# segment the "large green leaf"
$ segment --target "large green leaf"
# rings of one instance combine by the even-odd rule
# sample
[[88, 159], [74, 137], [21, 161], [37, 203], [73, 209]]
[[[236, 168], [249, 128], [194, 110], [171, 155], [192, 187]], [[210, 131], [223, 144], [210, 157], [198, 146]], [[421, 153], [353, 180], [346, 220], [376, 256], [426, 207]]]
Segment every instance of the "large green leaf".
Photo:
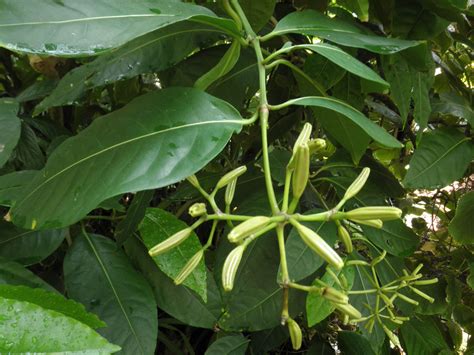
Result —
[[66, 235], [67, 231], [63, 229], [59, 230], [53, 230], [35, 231], [22, 229], [10, 223], [0, 220], [0, 257], [1, 257], [27, 265], [38, 263], [50, 255], [61, 245]]
[[87, 354], [107, 354], [119, 351], [120, 347], [109, 343], [93, 330], [83, 323], [52, 310], [45, 309], [33, 303], [0, 297], [0, 316], [2, 320], [0, 327], [1, 334], [0, 341], [0, 353], [41, 353], [46, 354], [50, 353]]
[[[146, 212], [145, 217], [139, 227], [140, 234], [146, 247], [150, 249], [188, 226], [170, 213], [161, 209], [155, 208], [149, 208]], [[191, 236], [178, 246], [167, 252], [153, 258], [160, 269], [171, 278], [175, 278], [193, 255], [203, 248], [197, 235], [193, 232]], [[206, 267], [203, 259], [183, 283], [186, 286], [193, 290], [201, 296], [205, 303], [207, 299], [206, 288]]]
[[255, 32], [259, 32], [270, 19], [274, 12], [276, 0], [261, 0], [257, 1], [253, 0], [239, 0], [239, 3], [244, 11], [247, 18], [252, 27]]
[[354, 332], [348, 331], [343, 331], [338, 333], [338, 343], [340, 346], [343, 354], [352, 355], [366, 354], [367, 355], [375, 355], [375, 353], [372, 349], [369, 341], [363, 336]]
[[410, 321], [405, 323], [401, 326], [401, 339], [407, 354], [437, 354], [441, 351], [449, 348], [433, 318], [427, 317], [410, 318]]
[[34, 170], [21, 170], [23, 171], [18, 171], [7, 174], [0, 177], [0, 205], [11, 206], [18, 196], [22, 188], [26, 185], [36, 176], [38, 172]]
[[474, 192], [469, 192], [461, 197], [458, 203], [456, 210], [455, 216], [451, 221], [449, 225], [449, 231], [453, 238], [460, 243], [465, 244], [469, 244], [474, 243], [474, 232], [472, 226], [472, 219], [474, 215]]
[[293, 48], [298, 48], [310, 50], [328, 59], [348, 71], [356, 75], [371, 81], [376, 82], [388, 87], [389, 83], [384, 80], [375, 72], [369, 67], [356, 59], [341, 49], [339, 47], [324, 43], [317, 44], [306, 44], [293, 46]]
[[206, 43], [211, 44], [218, 39], [222, 32], [215, 28], [201, 24], [187, 21], [171, 25], [135, 39], [114, 51], [101, 56], [89, 63], [83, 65], [67, 73], [52, 93], [36, 107], [35, 112], [39, 113], [50, 107], [72, 104], [82, 97], [87, 91], [99, 86], [136, 76], [140, 74], [161, 71], [169, 68]]
[[377, 142], [384, 146], [391, 148], [402, 148], [402, 144], [398, 141], [386, 131], [363, 115], [363, 114], [347, 104], [334, 98], [324, 97], [303, 97], [294, 99], [288, 101], [289, 105], [309, 106], [322, 108], [331, 110], [343, 115], [352, 123], [356, 125], [361, 129], [369, 136]]
[[64, 274], [67, 293], [71, 298], [84, 304], [87, 310], [98, 315], [109, 327], [98, 330], [101, 334], [111, 341], [121, 346], [124, 354], [153, 354], [156, 345], [157, 327], [157, 313], [155, 300], [151, 288], [142, 275], [135, 270], [126, 256], [112, 240], [98, 235], [83, 235], [75, 240], [64, 261]]
[[0, 128], [1, 126], [0, 135], [0, 168], [4, 165], [9, 158], [20, 137], [21, 129], [21, 124], [20, 120], [17, 116], [17, 112], [19, 108], [18, 103], [11, 99], [0, 99]]
[[411, 229], [407, 227], [403, 221], [397, 220], [395, 221], [384, 222], [383, 227], [379, 229], [370, 227], [364, 226], [362, 228], [366, 237], [376, 245], [391, 254], [401, 257], [406, 257], [412, 254], [416, 249], [419, 243], [419, 238]]
[[24, 190], [23, 196], [16, 202], [11, 211], [12, 219], [15, 224], [28, 228], [56, 228], [74, 223], [106, 199], [124, 192], [145, 190], [165, 186], [178, 181], [194, 173], [203, 167], [221, 151], [233, 133], [241, 127], [239, 113], [228, 104], [196, 89], [184, 88], [170, 88], [149, 93], [139, 97], [123, 108], [96, 120], [76, 136], [66, 140], [51, 155], [43, 171]]
[[408, 171], [403, 181], [406, 187], [413, 188], [430, 188], [443, 187], [457, 179], [461, 178], [473, 157], [474, 150], [469, 138], [465, 137], [462, 133], [454, 129], [445, 129], [443, 128], [424, 134], [421, 141], [410, 162]]
[[339, 0], [338, 4], [339, 3], [345, 7], [352, 12], [356, 14], [361, 21], [365, 22], [368, 20], [369, 12], [369, 0]]
[[37, 0], [33, 2], [10, 0], [0, 0], [0, 6], [3, 10], [0, 14], [0, 46], [16, 51], [57, 56], [77, 56], [96, 55], [105, 51], [118, 47], [135, 38], [157, 29], [195, 16], [196, 21], [209, 22], [226, 29], [230, 32], [237, 32], [234, 24], [228, 20], [214, 18], [214, 14], [205, 8], [176, 1], [156, 0], [148, 0], [137, 2], [132, 2], [125, 0], [86, 0], [78, 2], [73, 0]]
[[[317, 80], [326, 90], [332, 87], [345, 76], [346, 70], [326, 58], [316, 54], [310, 54], [305, 60], [303, 69], [306, 74], [314, 80]], [[297, 75], [295, 75], [302, 94], [308, 96], [318, 94], [313, 90], [315, 89], [310, 87], [303, 89], [302, 85], [308, 86], [308, 83]]]
[[226, 336], [219, 339], [212, 343], [210, 347], [206, 350], [205, 355], [245, 355], [248, 345], [250, 341], [241, 335], [233, 335], [231, 336]]
[[412, 68], [411, 73], [413, 88], [412, 96], [414, 103], [414, 109], [413, 114], [415, 121], [419, 124], [420, 130], [424, 130], [427, 127], [429, 118], [431, 113], [431, 107], [429, 93], [430, 89], [434, 82], [434, 71], [423, 72]]
[[22, 286], [0, 285], [0, 297], [35, 304], [45, 309], [52, 310], [79, 321], [94, 329], [107, 326], [106, 324], [95, 315], [86, 311], [83, 305], [72, 300], [67, 299], [58, 293], [50, 292], [40, 288], [33, 288]]
[[471, 126], [474, 125], [474, 111], [469, 104], [465, 99], [454, 92], [449, 92], [440, 94], [440, 99], [436, 101], [432, 104], [432, 111], [443, 114], [447, 114], [463, 118], [469, 122]]
[[0, 258], [0, 284], [19, 285], [23, 285], [34, 288], [42, 288], [49, 291], [53, 292], [57, 292], [55, 289], [22, 265], [15, 262]]
[[288, 33], [299, 33], [317, 36], [325, 39], [345, 46], [352, 47], [363, 48], [378, 53], [388, 54], [400, 51], [418, 44], [417, 42], [377, 36], [367, 32], [361, 28], [349, 23], [338, 19], [330, 18], [316, 11], [310, 10], [306, 10], [301, 12], [292, 12], [279, 21], [277, 25], [270, 36], [281, 35]]

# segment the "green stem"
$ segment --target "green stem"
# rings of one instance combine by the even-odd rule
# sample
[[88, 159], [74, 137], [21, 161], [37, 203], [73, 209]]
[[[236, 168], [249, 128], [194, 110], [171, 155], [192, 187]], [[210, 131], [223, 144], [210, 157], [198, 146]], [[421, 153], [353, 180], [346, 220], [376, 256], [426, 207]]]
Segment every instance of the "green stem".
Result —
[[212, 244], [213, 238], [216, 230], [217, 224], [218, 226], [218, 222], [219, 221], [215, 220], [212, 225], [209, 237], [207, 243], [204, 245], [203, 249], [205, 250], [211, 246]]
[[287, 168], [286, 170], [285, 177], [284, 192], [283, 197], [282, 208], [282, 212], [286, 213], [288, 209], [289, 197], [291, 181], [292, 174], [292, 170]]
[[287, 262], [286, 253], [284, 234], [284, 226], [281, 224], [276, 227], [279, 248], [280, 258], [280, 263], [283, 292], [283, 302], [281, 317], [281, 323], [285, 324], [289, 317], [289, 311], [288, 307], [289, 301], [289, 294], [288, 289], [290, 281]]

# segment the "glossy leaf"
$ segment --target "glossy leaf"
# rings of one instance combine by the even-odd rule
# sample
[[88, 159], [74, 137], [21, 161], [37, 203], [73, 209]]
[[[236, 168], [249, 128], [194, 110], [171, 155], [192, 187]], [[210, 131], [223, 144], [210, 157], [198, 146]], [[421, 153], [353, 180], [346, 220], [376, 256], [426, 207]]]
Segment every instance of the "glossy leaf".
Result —
[[33, 170], [23, 170], [14, 172], [4, 175], [0, 176], [0, 205], [7, 206], [11, 206], [16, 198], [18, 197], [20, 192], [22, 188], [26, 185], [36, 176], [38, 172]]
[[17, 285], [22, 285], [34, 288], [41, 288], [51, 292], [57, 292], [55, 289], [22, 265], [18, 263], [2, 258], [0, 258], [0, 284]]
[[362, 226], [365, 236], [373, 243], [384, 250], [393, 255], [401, 257], [406, 257], [410, 255], [415, 251], [419, 244], [419, 237], [408, 227], [407, 227], [403, 221], [395, 220], [397, 221], [392, 221], [384, 222], [383, 227], [379, 229], [366, 226]]
[[[58, 56], [80, 56], [95, 55], [120, 46], [135, 38], [157, 29], [195, 16], [196, 20], [207, 22], [220, 21], [213, 18], [213, 13], [205, 8], [189, 4], [159, 0], [140, 2], [102, 0], [98, 1], [88, 0], [78, 2], [71, 0], [56, 1], [52, 0], [35, 0], [34, 6], [25, 6], [24, 1], [2, 0], [0, 6], [4, 10], [0, 15], [0, 45], [10, 50], [29, 53]], [[226, 23], [224, 26], [234, 30], [232, 24]]]
[[21, 128], [21, 124], [20, 120], [17, 116], [19, 105], [14, 100], [2, 98], [0, 101], [0, 128], [1, 126], [0, 135], [0, 168], [7, 162], [20, 137]]
[[338, 47], [336, 46], [324, 43], [318, 44], [306, 44], [293, 46], [293, 48], [298, 48], [310, 50], [324, 57], [348, 71], [358, 76], [366, 79], [370, 81], [377, 82], [387, 87], [390, 85], [369, 67], [356, 59]]
[[474, 232], [471, 224], [474, 213], [474, 192], [468, 192], [459, 199], [454, 218], [451, 221], [449, 225], [449, 231], [450, 233], [456, 241], [462, 244], [470, 244], [474, 243]]
[[[139, 228], [140, 234], [146, 247], [150, 249], [188, 226], [187, 224], [181, 221], [172, 214], [161, 209], [155, 208], [148, 208], [144, 218]], [[163, 254], [157, 256], [153, 258], [155, 262], [162, 271], [172, 279], [176, 277], [192, 256], [202, 249], [202, 246], [197, 235], [193, 232], [189, 238], [175, 248]], [[203, 298], [205, 303], [207, 299], [206, 288], [206, 267], [203, 259], [198, 265], [187, 279], [182, 283], [186, 286], [193, 290]]]
[[17, 227], [12, 224], [2, 220], [0, 223], [0, 256], [10, 260], [18, 262], [25, 265], [30, 265], [40, 262], [54, 252], [62, 243], [66, 235], [67, 231], [63, 229], [61, 230], [49, 230], [39, 231], [25, 230]]
[[317, 11], [309, 10], [298, 12], [294, 12], [289, 14], [279, 21], [277, 25], [271, 34], [272, 36], [290, 33], [299, 33], [317, 36], [338, 44], [350, 47], [363, 48], [377, 53], [386, 54], [400, 51], [418, 44], [417, 42], [377, 36], [367, 32], [360, 28], [347, 22], [337, 19], [327, 17]]
[[341, 101], [327, 97], [303, 97], [298, 99], [289, 100], [288, 104], [295, 105], [317, 107], [328, 109], [344, 115], [347, 119], [360, 128], [369, 136], [377, 142], [384, 146], [392, 148], [400, 148], [402, 144], [398, 141], [386, 131], [363, 115], [363, 114], [347, 104]]
[[210, 347], [206, 350], [205, 355], [245, 355], [248, 346], [250, 341], [241, 335], [232, 335], [230, 336], [226, 336], [219, 339], [212, 343]]
[[[53, 153], [43, 171], [24, 189], [24, 193], [11, 210], [13, 221], [17, 225], [29, 228], [55, 228], [68, 225], [77, 221], [104, 200], [124, 192], [145, 190], [165, 186], [183, 179], [199, 170], [217, 155], [223, 148], [233, 133], [240, 128], [240, 116], [234, 108], [222, 101], [195, 89], [171, 88], [149, 93], [139, 97], [123, 108], [96, 120], [76, 136], [66, 140]], [[51, 189], [56, 192], [51, 196]]]
[[95, 315], [86, 311], [83, 305], [72, 300], [64, 298], [65, 297], [57, 293], [49, 292], [40, 288], [33, 288], [22, 286], [0, 285], [0, 298], [15, 300], [23, 302], [28, 302], [39, 306], [44, 309], [52, 310], [79, 321], [92, 328], [99, 328], [104, 327], [107, 325]]
[[114, 51], [105, 54], [92, 61], [70, 71], [63, 77], [53, 92], [35, 108], [35, 112], [39, 113], [50, 107], [56, 106], [69, 105], [80, 100], [88, 90], [117, 81], [134, 77], [140, 74], [158, 72], [169, 68], [206, 43], [213, 44], [222, 34], [221, 30], [202, 24], [186, 21], [173, 24], [135, 39]]
[[112, 342], [120, 345], [125, 354], [153, 354], [156, 345], [157, 327], [157, 317], [156, 304], [150, 287], [142, 275], [135, 270], [128, 259], [112, 240], [98, 235], [82, 235], [75, 240], [64, 261], [64, 275], [66, 289], [69, 297], [84, 304], [87, 310], [98, 315], [109, 327], [98, 330], [101, 334]]
[[457, 179], [461, 178], [473, 156], [474, 150], [471, 141], [460, 132], [453, 129], [439, 129], [424, 134], [422, 139], [410, 162], [408, 171], [403, 181], [406, 187], [413, 188], [430, 188], [443, 187]]
[[2, 318], [0, 346], [0, 351], [8, 353], [50, 353], [67, 352], [71, 354], [89, 353], [104, 354], [117, 352], [121, 348], [110, 343], [83, 323], [54, 311], [44, 309], [34, 304], [0, 297], [0, 317]]

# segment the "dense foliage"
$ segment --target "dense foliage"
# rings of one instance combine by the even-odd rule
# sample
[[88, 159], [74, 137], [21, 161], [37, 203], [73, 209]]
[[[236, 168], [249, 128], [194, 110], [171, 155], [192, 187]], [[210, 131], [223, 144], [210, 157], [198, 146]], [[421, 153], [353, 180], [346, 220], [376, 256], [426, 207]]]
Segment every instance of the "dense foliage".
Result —
[[473, 122], [473, 8], [469, 0], [234, 0], [206, 1], [148, 0], [0, 0], [0, 212], [4, 217], [0, 222], [0, 353], [247, 354], [284, 353], [333, 354], [474, 354], [474, 191], [472, 126]]

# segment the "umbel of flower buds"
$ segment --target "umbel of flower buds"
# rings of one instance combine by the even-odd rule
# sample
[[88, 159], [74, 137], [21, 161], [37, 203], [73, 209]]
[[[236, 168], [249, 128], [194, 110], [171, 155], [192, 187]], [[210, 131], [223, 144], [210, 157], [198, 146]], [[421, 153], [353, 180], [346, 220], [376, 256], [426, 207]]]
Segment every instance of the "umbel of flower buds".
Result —
[[224, 263], [222, 270], [222, 283], [224, 290], [228, 292], [233, 289], [235, 276], [243, 254], [245, 250], [245, 245], [239, 245], [230, 252], [227, 257]]
[[310, 154], [308, 145], [305, 143], [301, 143], [297, 148], [297, 150], [294, 156], [294, 171], [292, 179], [292, 186], [293, 196], [298, 199], [300, 198], [304, 191], [306, 187], [308, 180], [309, 176], [310, 160]]
[[290, 318], [287, 320], [287, 324], [293, 349], [298, 351], [301, 347], [302, 343], [302, 334], [301, 329], [298, 324], [297, 322]]
[[239, 242], [243, 240], [247, 237], [257, 232], [266, 226], [270, 221], [270, 217], [260, 216], [255, 216], [243, 222], [235, 227], [229, 232], [228, 236], [228, 240], [233, 243]]
[[295, 221], [290, 221], [294, 225], [303, 241], [314, 251], [329, 264], [335, 268], [339, 270], [344, 266], [344, 262], [341, 258], [332, 247], [328, 244], [315, 232], [309, 228]]
[[153, 257], [164, 253], [172, 249], [180, 244], [186, 240], [191, 234], [193, 230], [192, 228], [188, 227], [176, 233], [164, 241], [158, 244], [149, 250], [149, 255]]
[[177, 285], [183, 283], [186, 279], [194, 270], [198, 265], [200, 261], [201, 261], [204, 254], [204, 249], [203, 251], [202, 249], [195, 254], [191, 257], [191, 258], [186, 264], [174, 280], [174, 283]]
[[353, 182], [346, 191], [345, 196], [344, 194], [343, 200], [347, 201], [353, 197], [358, 194], [365, 184], [369, 176], [370, 172], [370, 168], [365, 167], [359, 175]]
[[398, 219], [403, 215], [401, 210], [395, 207], [383, 206], [375, 206], [373, 207], [363, 207], [359, 208], [346, 212], [344, 218], [352, 220], [352, 219], [361, 220], [369, 220], [378, 219], [384, 221]]
[[216, 189], [219, 189], [224, 187], [230, 183], [232, 181], [236, 179], [247, 171], [247, 167], [245, 166], [241, 166], [229, 172], [222, 177], [221, 178], [216, 185]]
[[207, 212], [206, 206], [205, 203], [195, 203], [189, 208], [188, 212], [190, 216], [194, 217], [198, 217], [206, 214]]

